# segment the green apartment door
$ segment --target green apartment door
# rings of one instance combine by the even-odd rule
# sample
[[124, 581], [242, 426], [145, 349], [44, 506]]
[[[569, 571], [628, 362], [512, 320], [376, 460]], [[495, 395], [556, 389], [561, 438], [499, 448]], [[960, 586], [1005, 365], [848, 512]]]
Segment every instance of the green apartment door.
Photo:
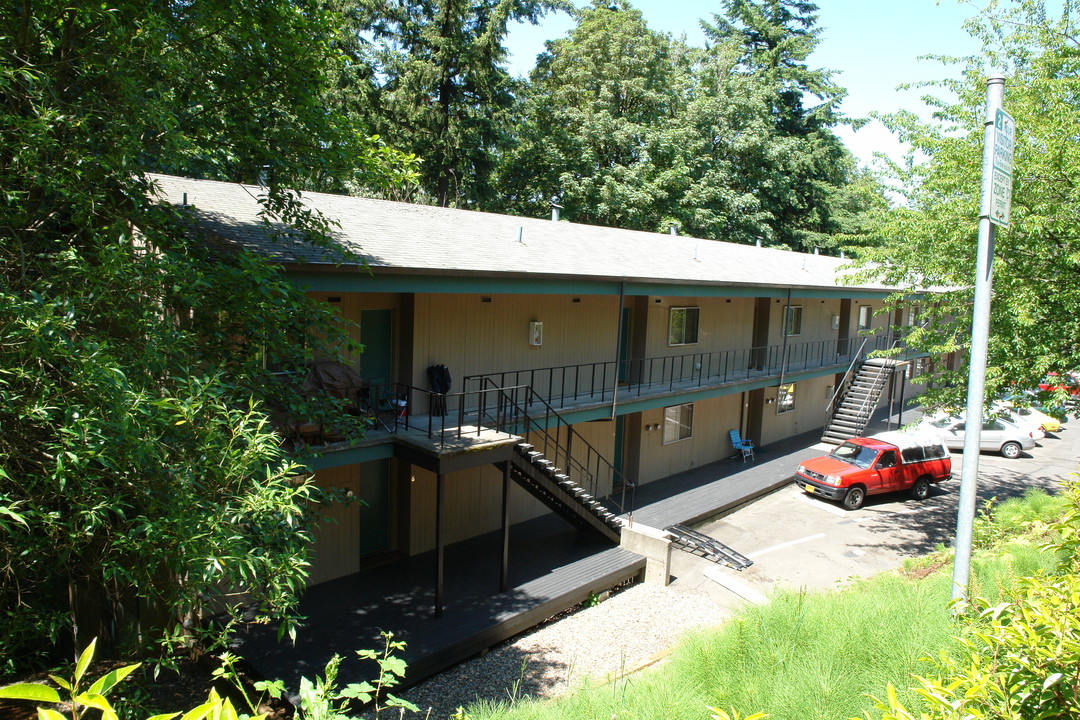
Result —
[[362, 502], [359, 507], [359, 554], [362, 555], [387, 549], [389, 545], [390, 515], [389, 488], [389, 459], [381, 459], [364, 463], [360, 466], [359, 489], [359, 498]]
[[363, 378], [370, 383], [381, 383], [390, 382], [393, 378], [393, 310], [363, 310], [360, 316], [360, 341], [364, 346], [360, 364]]

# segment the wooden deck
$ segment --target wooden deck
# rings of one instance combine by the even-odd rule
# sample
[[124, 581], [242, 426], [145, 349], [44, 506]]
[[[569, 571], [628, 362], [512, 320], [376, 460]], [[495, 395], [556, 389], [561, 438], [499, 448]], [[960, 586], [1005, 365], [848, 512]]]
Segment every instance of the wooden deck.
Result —
[[357, 663], [353, 650], [381, 647], [380, 631], [389, 631], [409, 645], [401, 655], [409, 663], [408, 682], [415, 683], [487, 649], [587, 599], [591, 592], [597, 593], [637, 576], [644, 567], [644, 559], [589, 533], [581, 533], [556, 516], [549, 515], [514, 526], [511, 530], [509, 590], [500, 594], [498, 584], [502, 542], [497, 532], [446, 547], [444, 617], [434, 618], [435, 557], [433, 551], [312, 587], [305, 595], [300, 608], [308, 619], [295, 646], [276, 642], [273, 628], [252, 625], [239, 634], [237, 650], [264, 678], [283, 678], [294, 692], [299, 676], [321, 674], [324, 664], [336, 653], [344, 657], [341, 678], [369, 677], [371, 670]]
[[[446, 547], [444, 616], [434, 619], [435, 555], [432, 551], [310, 588], [303, 598], [301, 610], [308, 619], [295, 645], [276, 642], [274, 628], [253, 625], [240, 633], [235, 650], [266, 678], [282, 678], [294, 693], [300, 676], [314, 677], [335, 653], [343, 657], [341, 680], [351, 682], [372, 677], [372, 669], [358, 663], [354, 650], [381, 647], [380, 631], [389, 631], [409, 645], [401, 655], [409, 664], [407, 684], [416, 683], [493, 646], [585, 600], [588, 596], [640, 575], [645, 559], [590, 534], [577, 531], [552, 513], [511, 527], [509, 591], [498, 592], [501, 540], [497, 532]], [[744, 462], [735, 457], [650, 483], [636, 490], [634, 522], [661, 528], [677, 523], [691, 524], [726, 512], [788, 483], [798, 462], [823, 452], [812, 447], [819, 441], [819, 430], [758, 449], [756, 460]]]

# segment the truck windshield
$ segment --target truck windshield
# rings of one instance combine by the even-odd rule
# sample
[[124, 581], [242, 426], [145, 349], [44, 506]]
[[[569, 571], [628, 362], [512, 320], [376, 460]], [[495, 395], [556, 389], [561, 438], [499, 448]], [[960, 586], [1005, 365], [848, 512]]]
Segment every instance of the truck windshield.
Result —
[[874, 461], [877, 455], [877, 451], [869, 448], [854, 444], [849, 442], [845, 442], [831, 453], [830, 457], [843, 461], [861, 469], [868, 469]]

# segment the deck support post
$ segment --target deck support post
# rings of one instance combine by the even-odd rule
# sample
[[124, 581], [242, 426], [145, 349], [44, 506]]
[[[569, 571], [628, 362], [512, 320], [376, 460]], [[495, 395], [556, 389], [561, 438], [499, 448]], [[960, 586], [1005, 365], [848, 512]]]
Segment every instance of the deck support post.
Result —
[[905, 396], [904, 398], [907, 379], [908, 366], [906, 364], [901, 373], [899, 395], [898, 422], [897, 420], [898, 428], [903, 428], [903, 419]]
[[506, 592], [508, 587], [509, 541], [510, 536], [509, 509], [510, 461], [501, 462], [503, 474], [501, 518], [502, 526], [502, 542], [500, 576], [500, 582], [499, 586], [500, 592]]
[[434, 610], [434, 618], [441, 618], [443, 614], [444, 577], [445, 559], [444, 524], [445, 512], [445, 476], [442, 472], [437, 475], [436, 510], [436, 572]]

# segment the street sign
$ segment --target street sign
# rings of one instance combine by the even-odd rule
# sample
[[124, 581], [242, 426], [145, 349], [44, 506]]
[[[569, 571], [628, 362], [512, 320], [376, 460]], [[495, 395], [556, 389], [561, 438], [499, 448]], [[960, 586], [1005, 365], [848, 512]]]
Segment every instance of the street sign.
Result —
[[1013, 158], [1015, 142], [1015, 122], [1011, 116], [1002, 109], [997, 109], [994, 124], [994, 143], [991, 200], [989, 219], [993, 224], [1008, 228], [1010, 220], [1013, 174]]

